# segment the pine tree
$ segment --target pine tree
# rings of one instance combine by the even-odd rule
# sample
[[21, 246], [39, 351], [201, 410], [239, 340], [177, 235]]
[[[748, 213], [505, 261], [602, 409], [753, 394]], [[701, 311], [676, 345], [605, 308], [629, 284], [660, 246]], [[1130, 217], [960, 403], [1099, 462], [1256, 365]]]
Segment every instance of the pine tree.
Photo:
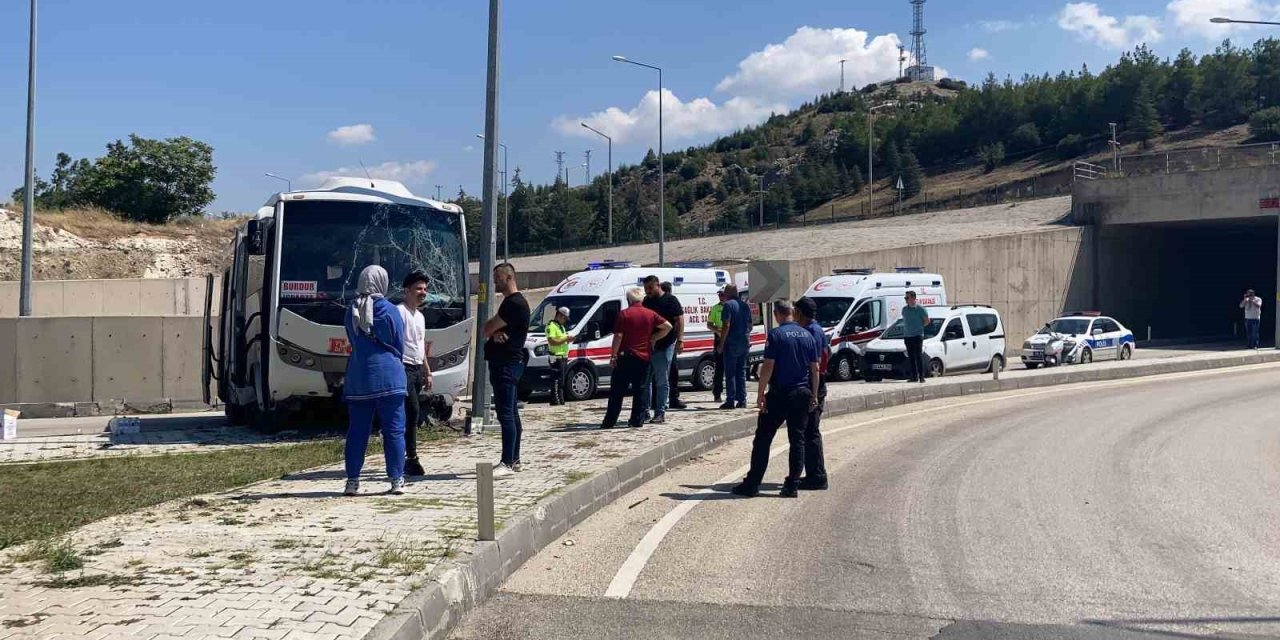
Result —
[[1254, 79], [1250, 72], [1249, 53], [1236, 47], [1228, 40], [1217, 47], [1214, 52], [1203, 57], [1200, 66], [1201, 81], [1196, 92], [1196, 101], [1200, 116], [1206, 124], [1216, 127], [1225, 127], [1242, 123], [1247, 119], [1254, 105]]
[[1199, 82], [1199, 71], [1195, 57], [1190, 50], [1183, 48], [1173, 64], [1173, 69], [1166, 87], [1161, 112], [1172, 128], [1180, 128], [1190, 125], [1193, 121], [1196, 110], [1193, 97], [1196, 93]]
[[1149, 84], [1143, 83], [1135, 95], [1129, 111], [1128, 124], [1130, 131], [1141, 141], [1144, 148], [1148, 147], [1151, 139], [1163, 134], [1163, 127], [1160, 122], [1153, 95]]
[[901, 176], [904, 187], [903, 192], [904, 200], [917, 196], [923, 189], [924, 178], [922, 169], [918, 160], [914, 153], [908, 152], [902, 156], [902, 166]]

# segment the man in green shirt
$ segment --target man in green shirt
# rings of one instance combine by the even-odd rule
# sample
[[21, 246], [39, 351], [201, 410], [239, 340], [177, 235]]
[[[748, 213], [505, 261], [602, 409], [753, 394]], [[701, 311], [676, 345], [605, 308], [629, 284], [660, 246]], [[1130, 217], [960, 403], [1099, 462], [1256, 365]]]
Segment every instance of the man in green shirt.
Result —
[[910, 373], [909, 382], [925, 383], [925, 376], [922, 358], [924, 329], [931, 324], [932, 320], [923, 306], [918, 305], [916, 293], [912, 291], [908, 291], [905, 296], [906, 304], [902, 311], [902, 320], [904, 324], [904, 341], [907, 351], [908, 369]]
[[549, 364], [554, 377], [551, 405], [565, 405], [563, 386], [565, 369], [569, 348], [570, 338], [565, 327], [568, 321], [570, 310], [566, 307], [558, 307], [556, 311], [555, 317], [547, 326], [546, 331], [548, 342]]
[[712, 387], [715, 402], [720, 404], [723, 391], [724, 378], [723, 355], [720, 346], [723, 340], [724, 323], [723, 318], [723, 308], [726, 295], [723, 287], [718, 293], [718, 302], [710, 308], [707, 324], [714, 336], [714, 349], [713, 349], [715, 368], [714, 381]]

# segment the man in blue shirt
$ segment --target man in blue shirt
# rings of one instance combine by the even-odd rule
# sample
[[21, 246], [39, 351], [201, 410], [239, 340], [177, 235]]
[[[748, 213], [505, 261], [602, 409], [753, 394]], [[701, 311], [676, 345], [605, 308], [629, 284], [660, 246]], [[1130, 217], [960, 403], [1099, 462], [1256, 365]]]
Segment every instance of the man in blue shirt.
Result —
[[923, 338], [925, 328], [931, 324], [932, 320], [925, 308], [917, 303], [917, 297], [915, 291], [908, 291], [905, 295], [906, 306], [902, 310], [902, 321], [904, 325], [904, 342], [907, 350], [908, 370], [910, 374], [909, 382], [925, 383], [925, 376], [923, 362]]
[[759, 378], [757, 405], [760, 413], [752, 449], [750, 470], [742, 483], [732, 489], [735, 494], [750, 497], [757, 495], [768, 464], [770, 446], [778, 428], [786, 422], [790, 446], [788, 475], [780, 493], [781, 497], [797, 497], [800, 479], [805, 469], [805, 434], [810, 413], [817, 407], [819, 378], [819, 351], [810, 332], [792, 321], [793, 308], [789, 301], [774, 302], [774, 317], [778, 326], [769, 332]]
[[726, 402], [719, 409], [746, 409], [746, 372], [752, 326], [750, 306], [738, 299], [738, 288], [730, 283], [724, 290], [726, 299], [722, 312], [723, 332], [725, 337], [720, 346], [724, 361]]
[[805, 475], [800, 482], [800, 490], [826, 490], [828, 486], [824, 457], [822, 439], [819, 427], [827, 393], [826, 384], [826, 375], [830, 351], [830, 342], [820, 324], [816, 322], [816, 304], [811, 298], [803, 297], [796, 301], [794, 315], [797, 324], [803, 327], [813, 336], [817, 350], [819, 379], [817, 406], [810, 412], [804, 436]]

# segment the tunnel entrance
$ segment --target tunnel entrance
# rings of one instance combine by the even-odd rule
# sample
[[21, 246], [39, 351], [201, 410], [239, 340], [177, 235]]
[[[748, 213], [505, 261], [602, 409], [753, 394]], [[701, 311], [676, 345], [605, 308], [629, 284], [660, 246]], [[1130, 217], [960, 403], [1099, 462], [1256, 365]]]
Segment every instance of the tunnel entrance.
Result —
[[1140, 341], [1146, 338], [1149, 326], [1153, 340], [1244, 337], [1243, 314], [1239, 306], [1245, 290], [1253, 288], [1264, 301], [1260, 333], [1264, 345], [1274, 345], [1277, 293], [1277, 217], [1124, 225], [1104, 225], [1096, 227], [1094, 300], [1099, 311], [1113, 316], [1131, 328]]

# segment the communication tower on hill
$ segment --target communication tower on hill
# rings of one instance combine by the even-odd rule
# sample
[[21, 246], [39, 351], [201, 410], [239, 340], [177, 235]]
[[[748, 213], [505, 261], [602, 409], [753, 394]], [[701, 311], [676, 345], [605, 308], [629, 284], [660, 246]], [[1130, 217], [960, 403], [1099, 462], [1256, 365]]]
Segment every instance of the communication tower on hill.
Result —
[[934, 68], [927, 63], [927, 51], [925, 41], [925, 35], [927, 31], [924, 26], [924, 5], [927, 0], [910, 0], [913, 10], [913, 27], [911, 31], [912, 41], [912, 65], [906, 69], [906, 75], [913, 81], [933, 82], [936, 80]]

